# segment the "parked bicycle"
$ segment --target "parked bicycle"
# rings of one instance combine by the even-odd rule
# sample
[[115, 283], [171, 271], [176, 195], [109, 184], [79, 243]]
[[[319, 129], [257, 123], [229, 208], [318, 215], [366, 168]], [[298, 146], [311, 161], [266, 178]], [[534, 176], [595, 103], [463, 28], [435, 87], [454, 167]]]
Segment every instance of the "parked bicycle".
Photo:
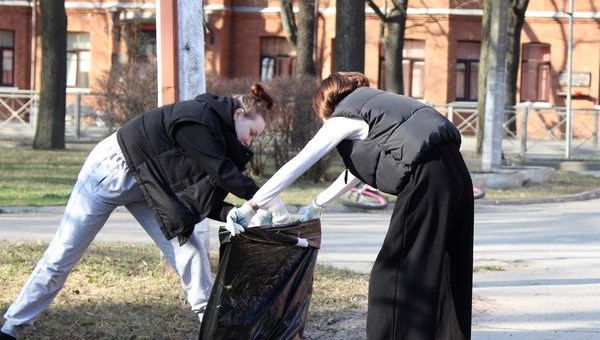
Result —
[[351, 189], [340, 198], [340, 202], [345, 206], [349, 207], [373, 210], [374, 209], [383, 209], [387, 207], [388, 201], [377, 189], [365, 183], [361, 182]]
[[485, 192], [483, 188], [475, 187], [473, 187], [473, 195], [474, 199], [481, 199], [485, 197]]
[[[357, 208], [370, 210], [385, 209], [389, 203], [388, 199], [381, 194], [379, 190], [365, 183], [361, 182], [352, 188], [340, 198], [340, 202], [347, 207]], [[485, 197], [485, 191], [483, 188], [473, 187], [473, 195], [474, 199], [481, 199]]]

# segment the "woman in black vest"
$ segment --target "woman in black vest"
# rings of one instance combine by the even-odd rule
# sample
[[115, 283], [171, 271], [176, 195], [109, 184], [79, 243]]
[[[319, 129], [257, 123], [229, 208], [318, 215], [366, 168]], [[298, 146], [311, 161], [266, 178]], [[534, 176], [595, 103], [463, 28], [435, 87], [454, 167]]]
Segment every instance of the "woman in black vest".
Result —
[[252, 179], [242, 174], [246, 164], [253, 155], [249, 148], [253, 139], [262, 133], [265, 127], [264, 115], [273, 105], [272, 99], [259, 84], [255, 84], [249, 94], [222, 97], [207, 93], [200, 95], [193, 99], [160, 107], [140, 115], [123, 125], [119, 131], [103, 140], [92, 150], [79, 174], [56, 234], [19, 295], [5, 313], [0, 339], [14, 339], [24, 327], [32, 324], [39, 314], [47, 308], [63, 286], [68, 275], [115, 208], [122, 205], [126, 207], [159, 247], [167, 260], [180, 276], [186, 298], [200, 320], [211, 291], [213, 283], [207, 251], [194, 231], [195, 225], [207, 218], [224, 221], [232, 205], [223, 201], [229, 192], [241, 198], [250, 199], [259, 188]]
[[397, 197], [387, 234], [371, 272], [368, 297], [367, 340], [468, 340], [471, 336], [472, 273], [473, 265], [473, 195], [471, 177], [460, 152], [461, 137], [456, 127], [432, 107], [405, 96], [370, 88], [368, 79], [359, 72], [338, 72], [323, 80], [314, 97], [313, 106], [316, 112], [324, 121], [324, 125], [298, 155], [281, 168], [251, 199], [229, 213], [228, 224], [242, 231], [255, 211], [274, 198], [320, 158], [336, 146], [347, 168], [330, 187], [321, 193], [306, 207], [301, 210], [301, 219], [305, 220], [318, 217], [322, 208], [361, 181]]

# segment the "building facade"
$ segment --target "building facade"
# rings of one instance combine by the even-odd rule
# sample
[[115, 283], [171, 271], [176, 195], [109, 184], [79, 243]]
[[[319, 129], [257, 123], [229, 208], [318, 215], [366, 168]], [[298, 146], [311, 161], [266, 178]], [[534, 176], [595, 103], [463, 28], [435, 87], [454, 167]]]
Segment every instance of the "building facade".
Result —
[[[600, 91], [600, 11], [594, 4], [595, 0], [577, 0], [570, 25], [568, 2], [561, 0], [530, 1], [521, 35], [521, 57], [519, 65], [517, 102], [538, 102], [561, 107], [566, 105], [568, 55], [572, 56], [572, 106], [578, 108], [598, 107]], [[482, 1], [423, 0], [409, 2], [403, 57], [405, 93], [436, 105], [458, 102], [476, 102], [481, 33]], [[67, 1], [65, 5], [68, 19], [67, 56], [67, 84], [70, 89], [96, 92], [99, 79], [116, 63], [151, 61], [156, 57], [156, 5], [154, 0], [106, 1]], [[226, 78], [253, 77], [260, 79], [293, 73], [294, 51], [287, 42], [280, 17], [278, 0], [205, 0], [203, 18], [205, 25], [205, 69], [207, 74]], [[41, 50], [39, 19], [40, 8], [37, 0], [0, 0], [0, 54], [2, 58], [1, 88], [40, 89]], [[333, 43], [335, 38], [335, 1], [316, 0], [317, 12], [315, 61], [319, 75], [326, 76], [332, 72]], [[372, 9], [365, 5], [366, 34], [365, 49], [365, 72], [374, 86], [382, 87], [382, 52], [381, 21]], [[381, 9], [387, 0], [378, 0]], [[569, 31], [573, 27], [572, 41]]]

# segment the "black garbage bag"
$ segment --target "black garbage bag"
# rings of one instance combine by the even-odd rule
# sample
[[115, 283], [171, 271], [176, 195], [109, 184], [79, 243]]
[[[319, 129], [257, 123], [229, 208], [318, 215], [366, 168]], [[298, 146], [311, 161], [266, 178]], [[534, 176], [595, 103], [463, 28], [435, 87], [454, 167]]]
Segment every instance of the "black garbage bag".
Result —
[[245, 232], [234, 237], [222, 226], [219, 231], [220, 245], [219, 267], [200, 330], [199, 340], [296, 340], [301, 339], [309, 308], [312, 291], [314, 270], [321, 238], [321, 227], [319, 218], [305, 222], [298, 222], [283, 226], [246, 228]]

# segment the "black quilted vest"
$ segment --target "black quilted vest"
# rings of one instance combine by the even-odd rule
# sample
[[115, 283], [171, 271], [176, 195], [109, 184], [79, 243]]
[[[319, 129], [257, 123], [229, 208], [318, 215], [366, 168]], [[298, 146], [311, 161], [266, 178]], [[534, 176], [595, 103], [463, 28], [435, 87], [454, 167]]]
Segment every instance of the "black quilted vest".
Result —
[[[193, 230], [194, 225], [221, 207], [228, 192], [219, 187], [196, 160], [186, 156], [183, 150], [174, 141], [174, 129], [180, 124], [191, 122], [205, 125], [220, 138], [219, 144], [214, 146], [216, 150], [225, 150], [226, 155], [233, 160], [240, 172], [253, 155], [251, 151], [238, 141], [235, 130], [232, 115], [233, 101], [228, 97], [221, 97], [210, 94], [203, 94], [192, 100], [183, 101], [151, 110], [127, 122], [116, 134], [122, 151], [148, 203], [152, 209], [161, 227], [163, 234], [169, 239], [178, 236], [181, 244], [185, 242]], [[249, 199], [259, 189], [250, 179], [247, 188], [238, 188], [236, 195]], [[199, 143], [206, 143], [202, 136], [198, 136]]]
[[331, 117], [344, 117], [361, 119], [368, 123], [369, 129], [367, 137], [363, 140], [354, 142], [347, 140], [341, 142], [337, 148], [349, 171], [364, 182], [386, 193], [396, 195], [403, 189], [409, 176], [421, 159], [429, 152], [438, 146], [445, 143], [451, 143], [460, 147], [461, 137], [457, 128], [437, 111], [431, 107], [412, 98], [393, 93], [366, 87], [362, 87], [353, 91], [338, 104]]

